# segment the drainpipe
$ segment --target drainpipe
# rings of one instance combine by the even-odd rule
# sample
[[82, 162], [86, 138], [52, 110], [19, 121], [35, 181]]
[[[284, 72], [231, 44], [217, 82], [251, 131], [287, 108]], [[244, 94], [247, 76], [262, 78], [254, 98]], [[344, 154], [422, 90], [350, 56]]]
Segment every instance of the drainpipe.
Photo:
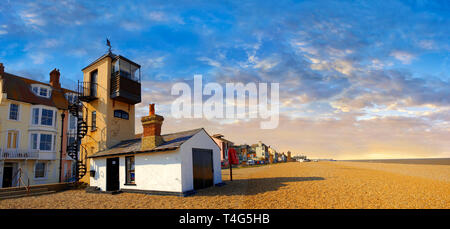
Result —
[[62, 165], [63, 149], [63, 143], [64, 129], [64, 125], [65, 113], [64, 109], [61, 115], [61, 124], [62, 122], [61, 131], [61, 135], [60, 152], [60, 158], [59, 175], [59, 183], [63, 182], [62, 181], [61, 176], [62, 178]]

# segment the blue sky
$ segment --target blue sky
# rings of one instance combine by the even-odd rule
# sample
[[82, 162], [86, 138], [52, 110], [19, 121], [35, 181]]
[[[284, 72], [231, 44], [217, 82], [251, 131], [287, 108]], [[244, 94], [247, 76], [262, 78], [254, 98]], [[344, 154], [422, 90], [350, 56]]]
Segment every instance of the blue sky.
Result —
[[[185, 128], [203, 126], [212, 133], [221, 132], [239, 144], [245, 138], [248, 144], [261, 139], [283, 151], [290, 150], [319, 157], [352, 158], [383, 157], [435, 157], [450, 156], [450, 27], [450, 2], [444, 1], [239, 1], [12, 1], [5, 0], [0, 6], [0, 62], [4, 63], [6, 71], [43, 81], [48, 81], [48, 73], [54, 68], [59, 68], [63, 78], [63, 86], [69, 88], [82, 78], [81, 69], [106, 52], [105, 37], [110, 39], [115, 53], [125, 56], [142, 65], [144, 100], [138, 107], [138, 115], [145, 113], [146, 103], [156, 102], [165, 116], [169, 116], [168, 107], [174, 97], [169, 96], [173, 82], [192, 80], [193, 74], [202, 74], [207, 81], [224, 82], [280, 82], [281, 120], [280, 127], [270, 132], [259, 130], [256, 121], [236, 124], [219, 124], [213, 121], [191, 120], [185, 122]], [[165, 123], [165, 131], [175, 131], [180, 120]], [[247, 127], [242, 133], [234, 133], [238, 127]]]

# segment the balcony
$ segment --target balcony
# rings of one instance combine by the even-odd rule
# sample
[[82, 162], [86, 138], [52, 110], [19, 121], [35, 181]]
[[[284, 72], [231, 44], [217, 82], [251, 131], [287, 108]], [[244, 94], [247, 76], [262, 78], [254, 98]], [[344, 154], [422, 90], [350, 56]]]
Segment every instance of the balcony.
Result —
[[141, 102], [141, 83], [134, 78], [130, 78], [128, 75], [121, 71], [117, 71], [112, 74], [111, 79], [111, 89], [110, 93], [111, 99], [113, 99], [133, 105]]
[[24, 159], [45, 160], [55, 160], [56, 158], [56, 153], [54, 152], [41, 152], [38, 150], [32, 150], [12, 149], [0, 149], [0, 160], [11, 159], [15, 159], [20, 160]]
[[84, 102], [88, 102], [98, 99], [97, 94], [98, 87], [97, 83], [85, 82], [78, 82], [78, 87], [77, 91], [79, 95], [78, 95], [79, 100]]

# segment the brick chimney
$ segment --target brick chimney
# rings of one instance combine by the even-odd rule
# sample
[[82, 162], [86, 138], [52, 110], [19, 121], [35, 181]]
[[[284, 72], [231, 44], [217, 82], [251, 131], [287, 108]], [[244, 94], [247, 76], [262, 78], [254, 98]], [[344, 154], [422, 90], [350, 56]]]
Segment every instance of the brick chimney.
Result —
[[4, 67], [3, 63], [0, 63], [0, 74], [3, 74], [4, 72]]
[[155, 113], [155, 104], [150, 104], [149, 107], [149, 116], [145, 116], [141, 118], [141, 120], [143, 127], [142, 141], [141, 146], [141, 150], [149, 150], [154, 148], [162, 144], [163, 140], [161, 136], [161, 127], [164, 120], [163, 116], [157, 115]]
[[50, 85], [55, 88], [61, 88], [60, 81], [60, 74], [59, 69], [56, 69], [56, 68], [50, 72]]

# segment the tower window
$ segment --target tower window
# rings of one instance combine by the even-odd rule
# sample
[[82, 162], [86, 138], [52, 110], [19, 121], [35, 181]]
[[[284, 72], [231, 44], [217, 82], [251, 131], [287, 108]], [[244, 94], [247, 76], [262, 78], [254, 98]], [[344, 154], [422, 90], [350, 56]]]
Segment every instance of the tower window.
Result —
[[91, 127], [92, 129], [90, 130], [95, 131], [96, 129], [96, 111], [93, 111], [91, 117]]
[[114, 110], [114, 117], [120, 118], [128, 120], [129, 118], [129, 114], [126, 112], [122, 110]]

